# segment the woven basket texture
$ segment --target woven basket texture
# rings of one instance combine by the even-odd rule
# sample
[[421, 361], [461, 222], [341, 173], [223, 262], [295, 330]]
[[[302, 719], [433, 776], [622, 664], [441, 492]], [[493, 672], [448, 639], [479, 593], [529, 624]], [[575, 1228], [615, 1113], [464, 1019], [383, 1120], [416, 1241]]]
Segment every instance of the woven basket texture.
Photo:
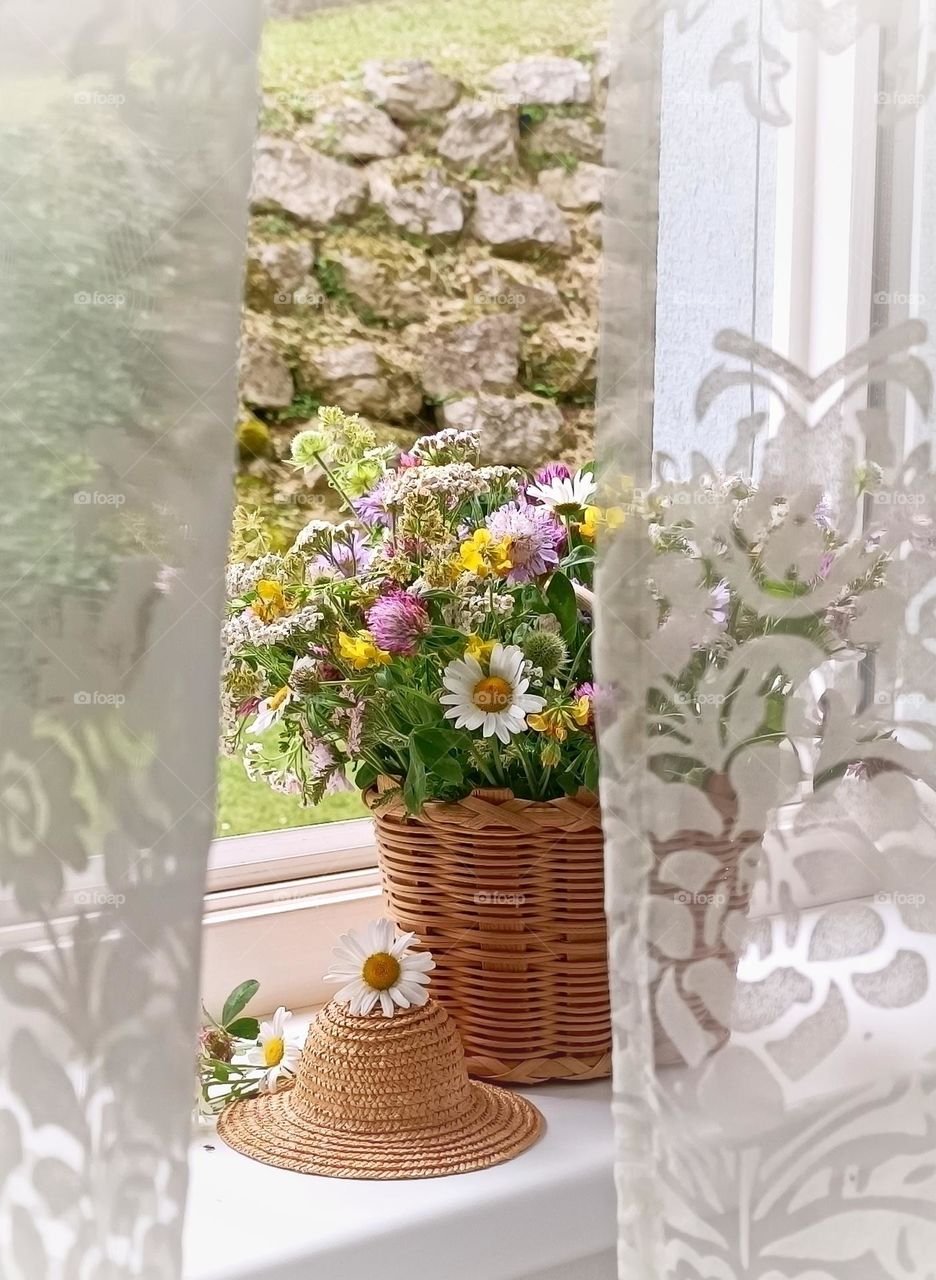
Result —
[[588, 792], [543, 803], [518, 799], [508, 790], [481, 790], [454, 804], [428, 803], [419, 817], [408, 817], [395, 796], [387, 804], [387, 783], [364, 797], [374, 812], [383, 881], [391, 915], [402, 930], [414, 931], [436, 959], [432, 991], [453, 1017], [464, 1045], [469, 1073], [476, 1078], [515, 1083], [602, 1078], [610, 1074], [611, 1050], [602, 834], [598, 799]]

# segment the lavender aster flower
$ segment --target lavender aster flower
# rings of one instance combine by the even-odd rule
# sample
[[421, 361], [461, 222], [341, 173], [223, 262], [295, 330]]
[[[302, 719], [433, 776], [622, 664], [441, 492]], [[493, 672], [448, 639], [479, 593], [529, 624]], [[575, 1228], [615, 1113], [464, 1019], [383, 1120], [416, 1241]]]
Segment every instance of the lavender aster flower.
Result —
[[719, 626], [723, 627], [727, 625], [731, 600], [729, 586], [727, 580], [723, 579], [710, 589], [709, 596], [711, 603], [707, 611], [712, 620]]
[[485, 523], [497, 542], [507, 538], [509, 545], [508, 554], [512, 567], [506, 578], [507, 582], [513, 584], [526, 582], [549, 571], [558, 564], [560, 551], [565, 543], [566, 535], [564, 528], [546, 507], [517, 502], [505, 505], [491, 514]]
[[418, 651], [419, 642], [428, 632], [430, 625], [427, 607], [422, 598], [397, 589], [378, 599], [366, 613], [367, 624], [376, 644], [387, 652], [411, 656]]
[[337, 573], [340, 577], [350, 578], [358, 575], [368, 568], [374, 555], [374, 550], [369, 546], [359, 531], [344, 531], [333, 539], [328, 550], [316, 557], [313, 567], [325, 573]]
[[382, 477], [369, 493], [360, 498], [352, 500], [352, 505], [357, 515], [362, 522], [369, 527], [387, 527], [389, 523], [389, 516], [384, 501], [386, 482], [386, 477]]

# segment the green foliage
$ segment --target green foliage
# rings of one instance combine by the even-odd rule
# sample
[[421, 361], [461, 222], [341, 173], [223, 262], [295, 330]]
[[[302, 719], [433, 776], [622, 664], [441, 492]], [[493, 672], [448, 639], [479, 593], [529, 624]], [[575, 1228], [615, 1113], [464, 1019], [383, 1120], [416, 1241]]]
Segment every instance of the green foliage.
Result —
[[232, 991], [225, 1002], [221, 1017], [221, 1027], [233, 1035], [231, 1025], [238, 1017], [259, 989], [259, 981], [252, 979], [242, 983]]
[[296, 392], [290, 405], [281, 409], [269, 411], [268, 415], [272, 421], [283, 422], [305, 421], [313, 417], [321, 406], [321, 400], [311, 392], [300, 391]]
[[325, 258], [321, 258], [315, 263], [314, 272], [324, 294], [330, 299], [345, 302], [350, 305], [344, 282], [344, 270], [340, 263]]
[[263, 84], [285, 107], [306, 102], [309, 91], [342, 80], [354, 81], [360, 74], [361, 63], [369, 58], [425, 58], [470, 86], [483, 88], [489, 70], [508, 59], [536, 53], [575, 53], [606, 37], [610, 21], [609, 0], [576, 0], [573, 22], [568, 0], [410, 0], [384, 0], [361, 9], [355, 6], [316, 13], [305, 21], [272, 21], [265, 26], [261, 65]]

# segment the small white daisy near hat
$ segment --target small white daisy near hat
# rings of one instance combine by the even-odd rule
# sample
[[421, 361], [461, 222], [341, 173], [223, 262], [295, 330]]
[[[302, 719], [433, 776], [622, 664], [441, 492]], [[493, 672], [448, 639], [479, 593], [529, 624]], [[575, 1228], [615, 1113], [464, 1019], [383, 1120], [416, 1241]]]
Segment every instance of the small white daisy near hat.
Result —
[[246, 1061], [249, 1065], [266, 1068], [260, 1087], [265, 1092], [275, 1089], [282, 1077], [293, 1074], [299, 1061], [301, 1051], [299, 1046], [287, 1040], [288, 1024], [292, 1016], [284, 1006], [279, 1006], [271, 1020], [261, 1023], [257, 1046], [246, 1053]]
[[384, 1018], [392, 1017], [396, 1009], [424, 1006], [428, 998], [429, 971], [436, 967], [430, 953], [410, 950], [416, 935], [412, 933], [398, 935], [392, 921], [381, 919], [341, 936], [339, 945], [332, 951], [332, 967], [325, 977], [326, 981], [344, 984], [334, 997], [336, 1004], [348, 1004], [351, 1015], [368, 1015], [379, 1004]]

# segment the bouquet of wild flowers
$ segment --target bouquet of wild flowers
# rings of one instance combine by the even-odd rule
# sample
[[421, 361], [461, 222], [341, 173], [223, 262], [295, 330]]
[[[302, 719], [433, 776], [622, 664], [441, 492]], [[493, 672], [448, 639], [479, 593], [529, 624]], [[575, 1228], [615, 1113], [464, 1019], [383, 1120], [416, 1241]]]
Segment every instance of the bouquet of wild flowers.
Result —
[[317, 428], [299, 433], [292, 443], [297, 468], [324, 468], [349, 517], [340, 524], [312, 522], [283, 556], [268, 552], [261, 529], [247, 513], [238, 513], [229, 579], [230, 618], [225, 627], [224, 708], [228, 749], [242, 752], [248, 773], [312, 805], [328, 792], [392, 779], [413, 814], [428, 800], [456, 801], [478, 787], [509, 787], [518, 797], [545, 800], [596, 786], [598, 770], [594, 725], [590, 600], [596, 530], [624, 515], [593, 506], [593, 473], [554, 464], [534, 475], [515, 468], [478, 465], [477, 435], [448, 429], [419, 440], [406, 455], [378, 446], [373, 432], [356, 417], [323, 408]]

